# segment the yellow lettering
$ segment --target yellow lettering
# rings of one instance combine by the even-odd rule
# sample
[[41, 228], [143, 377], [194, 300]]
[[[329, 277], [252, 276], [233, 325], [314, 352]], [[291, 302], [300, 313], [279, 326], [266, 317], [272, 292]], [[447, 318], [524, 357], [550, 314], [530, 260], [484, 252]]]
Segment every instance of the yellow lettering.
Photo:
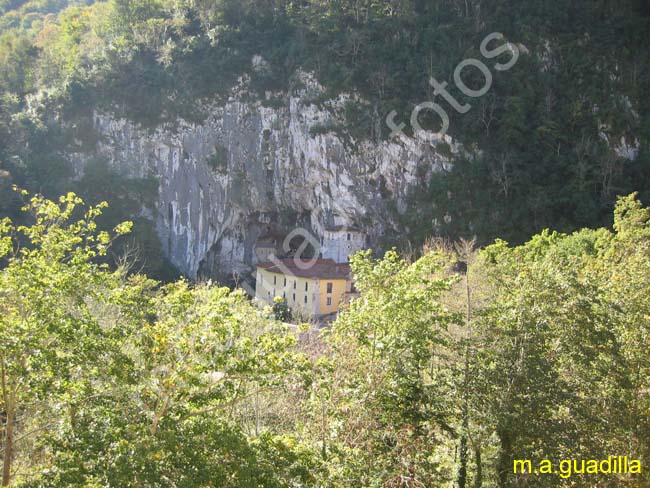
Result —
[[560, 463], [560, 476], [563, 478], [569, 478], [571, 475], [571, 461], [567, 460], [562, 460]]
[[607, 459], [600, 462], [599, 471], [600, 473], [609, 474], [611, 473], [611, 457]]
[[550, 460], [545, 459], [540, 462], [539, 469], [539, 473], [542, 474], [551, 474], [552, 472], [552, 464]]
[[599, 464], [598, 466], [598, 461], [594, 460], [588, 460], [587, 462], [587, 466], [586, 470], [587, 474], [598, 474]]
[[513, 467], [513, 471], [515, 474], [520, 473], [532, 473], [532, 462], [529, 460], [514, 460]]

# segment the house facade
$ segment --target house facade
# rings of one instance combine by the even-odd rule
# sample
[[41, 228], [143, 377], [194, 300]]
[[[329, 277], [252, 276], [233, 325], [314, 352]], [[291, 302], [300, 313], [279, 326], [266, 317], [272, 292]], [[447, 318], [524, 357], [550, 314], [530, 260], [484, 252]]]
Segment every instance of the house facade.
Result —
[[334, 316], [355, 292], [348, 258], [353, 254], [366, 248], [366, 235], [354, 226], [336, 225], [325, 229], [321, 242], [320, 256], [316, 259], [303, 261], [286, 255], [283, 259], [276, 259], [279, 239], [263, 239], [256, 245], [256, 252], [261, 261], [257, 264], [255, 297], [258, 303], [273, 305], [276, 297], [283, 298], [295, 316], [310, 319], [325, 319], [329, 316]]
[[331, 259], [339, 263], [345, 263], [349, 261], [349, 257], [359, 251], [366, 249], [367, 246], [365, 233], [353, 226], [337, 225], [325, 229], [321, 244], [321, 253], [323, 258]]
[[318, 259], [310, 266], [299, 266], [299, 261], [289, 258], [258, 264], [256, 275], [256, 298], [258, 302], [273, 305], [275, 297], [282, 297], [295, 315], [307, 318], [316, 318], [337, 313], [340, 307], [347, 299], [352, 290], [352, 284], [350, 274], [350, 266], [346, 263], [338, 263], [330, 259]]

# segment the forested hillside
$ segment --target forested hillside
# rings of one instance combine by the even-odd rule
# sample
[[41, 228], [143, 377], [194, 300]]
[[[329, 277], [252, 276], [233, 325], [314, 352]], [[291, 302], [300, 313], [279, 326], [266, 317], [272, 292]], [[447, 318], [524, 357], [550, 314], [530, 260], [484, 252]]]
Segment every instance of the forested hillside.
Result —
[[[647, 93], [650, 86], [648, 42], [650, 10], [644, 0], [518, 1], [490, 0], [388, 1], [195, 1], [115, 0], [71, 7], [56, 14], [61, 2], [8, 3], [4, 8], [0, 46], [0, 90], [2, 97], [0, 140], [3, 181], [9, 180], [55, 196], [71, 186], [61, 155], [73, 140], [93, 141], [82, 114], [97, 107], [151, 127], [160, 121], [201, 120], [206, 101], [224, 96], [242, 73], [249, 72], [254, 90], [294, 90], [296, 68], [313, 72], [331, 93], [358, 93], [364, 102], [349, 102], [344, 126], [331, 129], [360, 138], [386, 138], [390, 131], [383, 118], [394, 109], [404, 121], [416, 104], [433, 98], [429, 77], [452, 82], [453, 69], [463, 59], [477, 56], [481, 40], [490, 32], [502, 32], [507, 40], [519, 46], [522, 56], [513, 70], [495, 74], [494, 87], [477, 101], [452, 90], [458, 101], [473, 103], [472, 113], [452, 114], [450, 135], [464, 146], [450, 171], [435, 175], [414, 192], [410, 208], [401, 215], [413, 243], [421, 243], [431, 232], [452, 237], [476, 236], [484, 243], [498, 236], [518, 243], [547, 226], [561, 231], [607, 223], [616, 195], [638, 190], [645, 197], [649, 182]], [[269, 62], [268, 69], [253, 72], [250, 61], [255, 54]], [[10, 195], [3, 190], [0, 211], [7, 212]], [[481, 86], [480, 72], [472, 72]]]

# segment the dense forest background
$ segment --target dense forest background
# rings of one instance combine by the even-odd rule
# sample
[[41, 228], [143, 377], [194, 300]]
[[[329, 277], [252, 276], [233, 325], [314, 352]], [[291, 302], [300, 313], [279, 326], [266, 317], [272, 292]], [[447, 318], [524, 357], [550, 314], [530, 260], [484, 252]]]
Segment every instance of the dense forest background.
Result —
[[[476, 236], [481, 244], [499, 237], [518, 244], [547, 226], [562, 231], [608, 224], [616, 195], [640, 190], [642, 199], [649, 197], [650, 162], [647, 149], [650, 72], [648, 43], [650, 8], [644, 0], [537, 0], [524, 2], [503, 0], [336, 0], [330, 1], [240, 0], [113, 0], [106, 2], [4, 1], [0, 9], [0, 179], [0, 213], [16, 215], [8, 181], [53, 197], [71, 188], [95, 202], [105, 198], [115, 203], [112, 212], [126, 218], [141, 204], [150, 181], [97, 187], [91, 183], [108, 175], [89, 175], [90, 181], [74, 187], [60, 154], [75, 137], [92, 144], [92, 124], [87, 117], [94, 107], [125, 116], [147, 127], [180, 118], [202, 120], [202, 101], [222, 98], [243, 72], [251, 75], [253, 91], [296, 89], [295, 69], [313, 71], [332, 97], [343, 91], [361, 94], [365, 102], [351, 102], [346, 108], [346, 125], [336, 129], [360, 138], [388, 138], [385, 116], [395, 109], [404, 121], [415, 105], [432, 98], [431, 75], [453, 87], [453, 70], [461, 60], [477, 56], [481, 41], [490, 32], [500, 32], [523, 53], [514, 69], [495, 74], [494, 87], [481, 99], [469, 99], [451, 88], [453, 96], [474, 106], [466, 116], [451, 112], [451, 136], [464, 145], [449, 172], [436, 174], [414, 191], [408, 211], [401, 217], [410, 230], [409, 241], [417, 247], [432, 233], [453, 238]], [[161, 254], [146, 222], [136, 222], [135, 232], [152, 255]], [[251, 57], [260, 53], [271, 67], [259, 73], [251, 69]], [[469, 70], [466, 83], [482, 86], [481, 73]]]

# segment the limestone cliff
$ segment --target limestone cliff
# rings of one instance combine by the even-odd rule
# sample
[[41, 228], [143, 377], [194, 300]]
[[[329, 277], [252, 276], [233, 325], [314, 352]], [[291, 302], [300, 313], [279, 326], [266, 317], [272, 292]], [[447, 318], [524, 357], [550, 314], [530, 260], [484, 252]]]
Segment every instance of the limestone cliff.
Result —
[[432, 172], [441, 169], [448, 161], [431, 146], [405, 137], [398, 141], [358, 141], [346, 134], [332, 130], [341, 120], [343, 107], [349, 95], [315, 105], [311, 100], [323, 90], [313, 78], [302, 73], [302, 88], [289, 94], [266, 94], [273, 104], [251, 99], [247, 94], [245, 80], [233, 91], [226, 103], [209, 105], [207, 120], [199, 124], [179, 120], [176, 124], [144, 129], [127, 120], [114, 118], [110, 114], [95, 112], [93, 124], [99, 141], [92, 153], [68, 153], [79, 175], [89, 157], [103, 157], [120, 174], [130, 177], [155, 176], [159, 182], [159, 190], [152, 218], [169, 259], [186, 275], [195, 279], [198, 275], [225, 278], [234, 272], [246, 274], [255, 262], [254, 247], [256, 241], [271, 225], [287, 232], [301, 225], [318, 237], [334, 220], [363, 228], [374, 245], [385, 235], [401, 233], [398, 215], [413, 184], [426, 181]]

